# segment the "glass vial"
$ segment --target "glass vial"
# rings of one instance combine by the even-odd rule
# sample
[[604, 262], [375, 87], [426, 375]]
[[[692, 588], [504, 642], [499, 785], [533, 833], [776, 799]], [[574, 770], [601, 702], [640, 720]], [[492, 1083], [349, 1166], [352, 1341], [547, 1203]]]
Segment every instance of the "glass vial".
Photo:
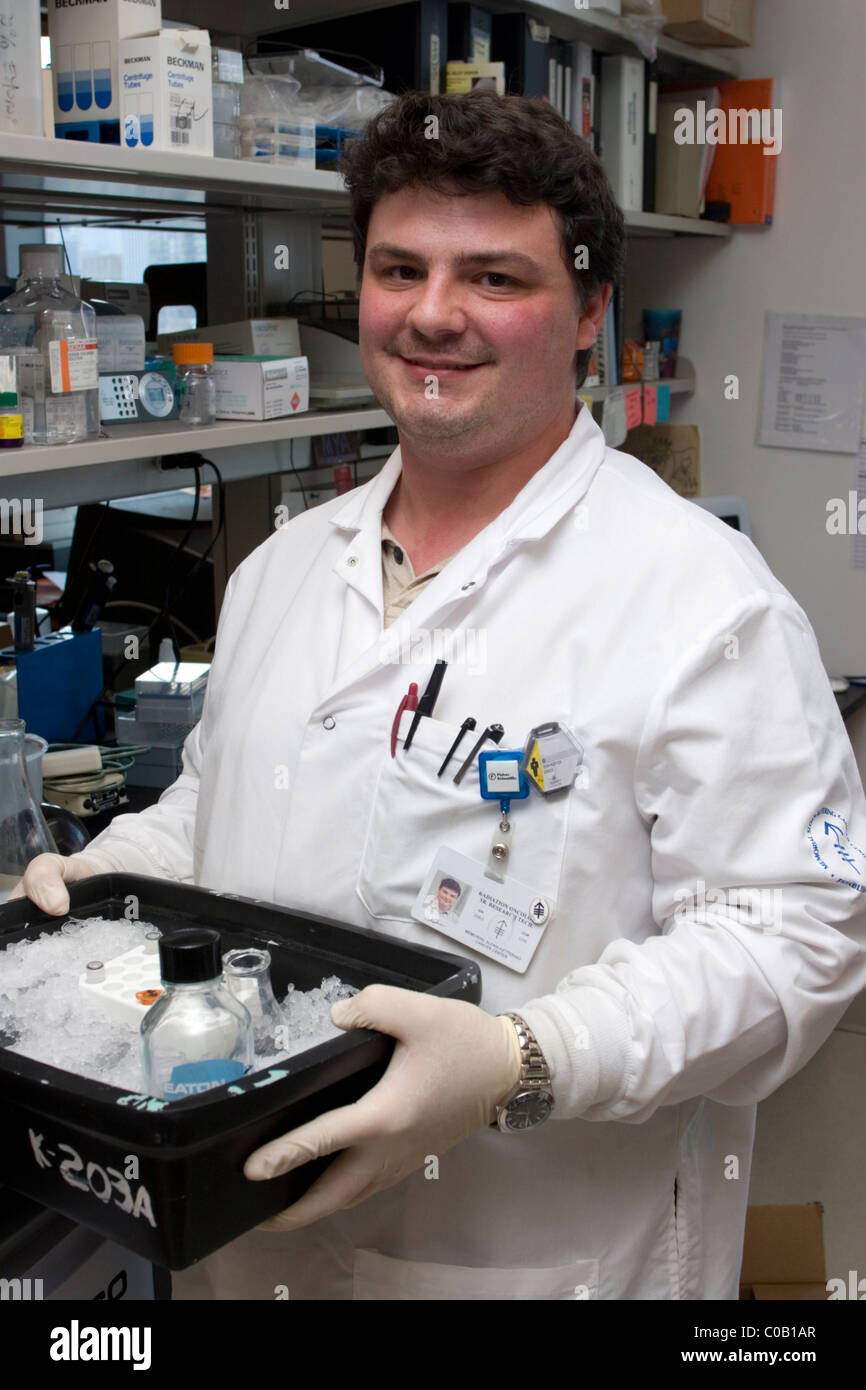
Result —
[[143, 1018], [141, 1028], [145, 1086], [151, 1095], [169, 1101], [196, 1095], [238, 1079], [251, 1069], [253, 1058], [253, 1033], [250, 1012], [232, 995], [222, 980], [219, 933], [209, 928], [185, 928], [164, 934], [159, 940], [160, 971], [164, 992]]
[[213, 356], [213, 345], [208, 343], [178, 343], [173, 346], [173, 356], [176, 372], [176, 391], [180, 407], [179, 417], [182, 423], [194, 426], [213, 425], [216, 419], [216, 382], [212, 372]]
[[252, 1019], [256, 1055], [265, 1055], [280, 1051], [277, 1030], [285, 1021], [280, 1005], [274, 995], [270, 977], [271, 955], [265, 948], [242, 948], [229, 951], [223, 958], [223, 968], [226, 984], [233, 994], [248, 1010]]

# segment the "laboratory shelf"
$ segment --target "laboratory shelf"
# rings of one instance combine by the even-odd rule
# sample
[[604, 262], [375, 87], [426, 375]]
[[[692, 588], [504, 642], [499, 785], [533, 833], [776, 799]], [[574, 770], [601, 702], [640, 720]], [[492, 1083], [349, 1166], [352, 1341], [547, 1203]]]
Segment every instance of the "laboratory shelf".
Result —
[[381, 406], [363, 406], [305, 412], [296, 416], [253, 422], [218, 421], [214, 426], [198, 428], [179, 425], [176, 421], [152, 422], [104, 427], [107, 437], [57, 446], [26, 446], [0, 454], [0, 478], [49, 472], [58, 468], [69, 469], [197, 451], [206, 455], [216, 450], [350, 431], [389, 427], [393, 422]]
[[642, 387], [646, 385], [658, 387], [667, 386], [671, 395], [682, 394], [693, 394], [695, 387], [695, 375], [693, 365], [681, 357], [677, 359], [677, 375], [673, 378], [661, 378], [655, 381], [623, 381], [616, 387], [604, 386], [581, 388], [578, 394], [583, 396], [591, 395], [594, 402], [602, 401], [614, 391]]
[[624, 217], [628, 234], [634, 237], [643, 236], [699, 235], [727, 239], [732, 235], [731, 225], [707, 220], [641, 211], [624, 211]]
[[[343, 432], [368, 430], [392, 426], [393, 422], [385, 410], [376, 404], [314, 410], [296, 416], [250, 422], [219, 421], [213, 426], [198, 428], [183, 426], [174, 421], [102, 426], [106, 437], [58, 446], [26, 446], [0, 454], [0, 479], [51, 472], [61, 467], [65, 470], [197, 451], [206, 454], [221, 450]], [[691, 364], [680, 358], [678, 377], [650, 384], [668, 386], [672, 394], [692, 393], [696, 385]], [[592, 396], [593, 400], [603, 400], [614, 387], [583, 387], [578, 394]], [[643, 383], [626, 382], [623, 387], [636, 386]]]
[[[348, 197], [341, 174], [323, 170], [297, 171], [290, 167], [157, 150], [129, 150], [124, 147], [4, 132], [0, 155], [0, 173], [4, 175], [1, 194], [4, 205], [47, 203], [46, 215], [61, 206], [70, 211], [81, 205], [129, 211], [132, 199], [141, 215], [165, 216], [167, 212], [201, 215], [218, 207], [307, 211], [347, 208]], [[97, 185], [93, 188], [79, 187], [81, 180]]]
[[[263, 24], [261, 11], [252, 6], [239, 10], [235, 0], [182, 0], [178, 0], [177, 16], [188, 22], [247, 36], [284, 29], [289, 39], [291, 27], [311, 24], [367, 12], [373, 22], [375, 13], [399, 4], [402, 0], [311, 0], [291, 0], [290, 8], [276, 8], [267, 25]], [[577, 10], [575, 0], [485, 0], [484, 8], [495, 13], [520, 11], [543, 24], [549, 24], [554, 35], [563, 39], [584, 41], [600, 51], [638, 54], [631, 29], [624, 19], [600, 10]], [[702, 49], [662, 35], [658, 42], [659, 56], [672, 75], [736, 77], [740, 74], [738, 64], [730, 49]], [[163, 12], [173, 16], [173, 0], [164, 0]]]
[[[0, 148], [0, 199], [7, 210], [17, 209], [34, 221], [53, 221], [59, 213], [80, 213], [134, 222], [171, 217], [191, 218], [236, 213], [241, 210], [319, 213], [345, 218], [349, 212], [349, 196], [340, 173], [318, 170], [299, 172], [285, 166], [265, 166], [247, 161], [221, 159], [163, 151], [129, 151], [121, 147], [6, 133]], [[700, 235], [725, 238], [732, 234], [729, 225], [645, 212], [625, 211], [626, 230], [631, 235]]]

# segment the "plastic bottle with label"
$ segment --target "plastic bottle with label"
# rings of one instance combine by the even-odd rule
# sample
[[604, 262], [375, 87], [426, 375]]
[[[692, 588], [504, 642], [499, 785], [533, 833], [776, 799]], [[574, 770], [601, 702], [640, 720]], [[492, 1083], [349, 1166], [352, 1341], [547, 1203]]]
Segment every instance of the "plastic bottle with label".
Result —
[[165, 993], [150, 1007], [141, 1024], [145, 1084], [150, 1095], [170, 1101], [197, 1095], [242, 1077], [252, 1067], [254, 1052], [253, 1026], [249, 1011], [223, 983], [219, 933], [210, 928], [184, 928], [164, 934], [159, 940], [160, 974]]
[[18, 290], [0, 303], [0, 350], [17, 358], [19, 399], [23, 410], [25, 443], [48, 445], [77, 442], [100, 435], [96, 319], [94, 309], [67, 288], [62, 246], [43, 244], [21, 247], [21, 273]]

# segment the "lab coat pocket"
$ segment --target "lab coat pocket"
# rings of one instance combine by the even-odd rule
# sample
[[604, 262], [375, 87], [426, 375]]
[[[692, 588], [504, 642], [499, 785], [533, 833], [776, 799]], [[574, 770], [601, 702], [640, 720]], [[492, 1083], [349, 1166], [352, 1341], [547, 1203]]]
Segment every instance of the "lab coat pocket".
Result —
[[594, 1300], [598, 1299], [598, 1260], [583, 1260], [551, 1268], [476, 1268], [396, 1259], [384, 1256], [375, 1250], [355, 1249], [353, 1299], [359, 1301], [415, 1300], [488, 1301], [510, 1300], [531, 1301], [557, 1301]]
[[[412, 721], [412, 712], [402, 714], [395, 757], [384, 756], [373, 792], [356, 890], [371, 917], [411, 922], [412, 906], [439, 850], [445, 846], [486, 866], [500, 816], [498, 802], [481, 799], [476, 758], [458, 786], [452, 781], [484, 726], [479, 719], [477, 731], [466, 734], [442, 776], [436, 775], [460, 731], [461, 726], [422, 716], [407, 754], [402, 746]], [[546, 798], [531, 789], [528, 799], [511, 803], [512, 843], [507, 874], [555, 904], [558, 896], [568, 827], [569, 793]], [[502, 747], [514, 747], [507, 732]]]

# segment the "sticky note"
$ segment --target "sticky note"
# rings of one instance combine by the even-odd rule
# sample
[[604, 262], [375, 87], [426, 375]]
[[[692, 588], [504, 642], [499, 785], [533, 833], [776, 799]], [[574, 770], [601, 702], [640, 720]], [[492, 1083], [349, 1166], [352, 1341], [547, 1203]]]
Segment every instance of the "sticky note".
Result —
[[645, 384], [643, 389], [644, 395], [643, 405], [644, 423], [648, 425], [654, 425], [657, 421], [657, 387]]
[[657, 422], [660, 423], [668, 421], [670, 416], [670, 389], [668, 385], [664, 384], [659, 384], [657, 391]]
[[626, 428], [630, 430], [640, 425], [643, 419], [642, 408], [642, 395], [640, 386], [626, 389], [625, 394]]

